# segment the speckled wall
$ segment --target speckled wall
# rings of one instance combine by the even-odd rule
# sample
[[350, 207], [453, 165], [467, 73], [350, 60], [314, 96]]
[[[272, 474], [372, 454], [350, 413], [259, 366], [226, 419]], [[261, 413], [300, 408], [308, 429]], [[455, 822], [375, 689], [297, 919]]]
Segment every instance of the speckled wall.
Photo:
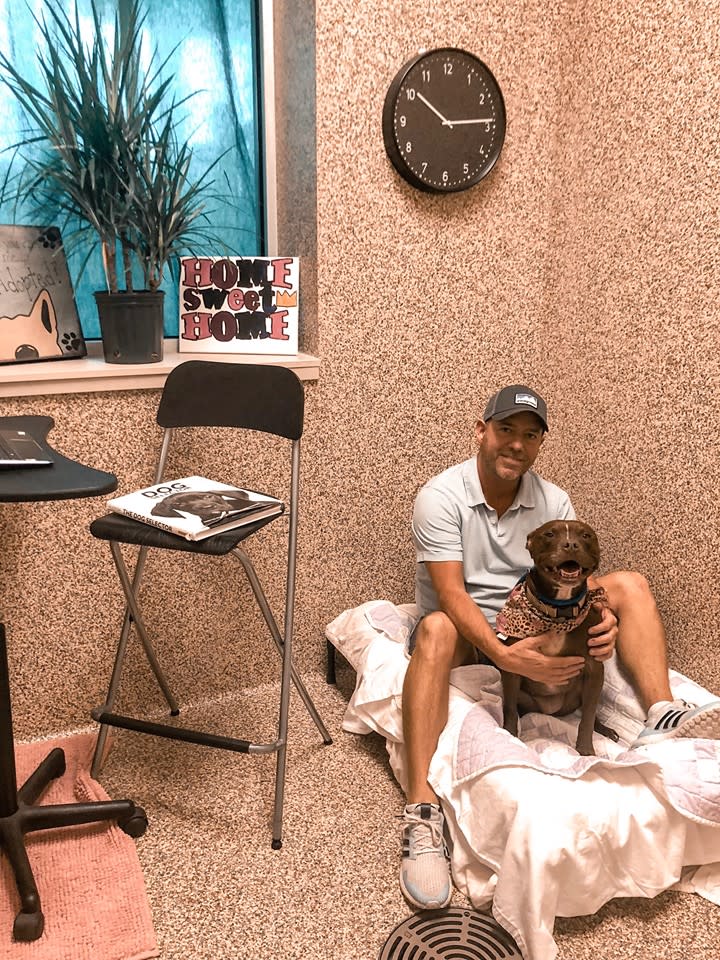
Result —
[[[322, 0], [316, 10], [316, 132], [301, 109], [290, 113], [280, 170], [303, 200], [301, 228], [284, 223], [298, 253], [317, 261], [317, 324], [305, 312], [305, 340], [322, 358], [320, 381], [308, 387], [298, 591], [298, 658], [306, 670], [321, 670], [324, 625], [345, 607], [376, 597], [412, 599], [413, 555], [407, 527], [415, 490], [427, 477], [470, 453], [473, 422], [486, 396], [504, 382], [528, 381], [547, 394], [553, 425], [538, 465], [543, 473], [571, 490], [578, 513], [599, 528], [606, 567], [629, 566], [647, 573], [668, 627], [672, 664], [720, 693], [716, 580], [720, 509], [716, 491], [720, 403], [718, 341], [718, 133], [720, 3], [646, 3], [610, 9], [602, 3], [488, 3]], [[18, 732], [44, 732], [85, 723], [89, 707], [99, 702], [121, 606], [107, 550], [85, 532], [103, 501], [2, 507], [1, 605], [9, 625]], [[379, 118], [386, 89], [399, 66], [420, 47], [463, 46], [485, 59], [501, 83], [509, 127], [500, 163], [485, 182], [463, 194], [442, 198], [414, 191], [395, 174], [384, 154]], [[149, 610], [167, 638], [160, 646], [179, 697], [197, 699], [260, 680], [269, 670], [257, 615], [240, 631], [236, 626], [249, 598], [228, 579], [233, 567], [194, 561], [190, 571], [173, 558], [159, 562], [160, 583], [148, 592]], [[119, 473], [125, 485], [140, 484], [151, 470], [156, 391], [3, 402], [2, 412], [48, 412], [56, 417], [58, 449]], [[159, 704], [144, 670], [126, 692], [127, 700]], [[233, 446], [228, 467], [252, 479], [252, 452]], [[280, 4], [307, 29], [307, 4]], [[200, 470], [228, 473], [223, 457], [207, 457]], [[191, 582], [213, 584], [215, 599], [200, 599]], [[313, 51], [303, 47], [294, 69], [310, 70]], [[261, 568], [272, 565], [270, 548], [255, 551]], [[307, 142], [316, 134], [317, 183]], [[317, 222], [308, 215], [316, 190]], [[303, 146], [292, 155], [293, 134]]]

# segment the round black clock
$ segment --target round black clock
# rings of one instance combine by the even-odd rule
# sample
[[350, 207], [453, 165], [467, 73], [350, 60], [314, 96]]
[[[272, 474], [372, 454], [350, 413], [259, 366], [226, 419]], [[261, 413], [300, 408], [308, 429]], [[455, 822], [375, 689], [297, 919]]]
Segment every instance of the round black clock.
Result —
[[400, 175], [416, 188], [431, 192], [457, 192], [473, 186], [489, 173], [498, 159], [504, 141], [506, 122], [504, 101], [498, 84], [488, 67], [474, 55], [458, 48], [446, 47], [420, 53], [403, 65], [389, 87], [383, 107], [383, 137], [387, 154]]

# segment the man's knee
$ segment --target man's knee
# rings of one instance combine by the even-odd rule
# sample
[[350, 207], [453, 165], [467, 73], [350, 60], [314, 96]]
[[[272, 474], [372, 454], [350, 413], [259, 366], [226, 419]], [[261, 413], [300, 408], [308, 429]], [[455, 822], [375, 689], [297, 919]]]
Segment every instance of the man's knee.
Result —
[[655, 604], [654, 598], [648, 581], [644, 575], [634, 571], [616, 571], [600, 578], [600, 582], [607, 591], [611, 608], [618, 610], [629, 605], [633, 607]]
[[460, 639], [458, 632], [448, 617], [442, 611], [436, 611], [426, 615], [418, 625], [415, 636], [415, 643], [413, 655], [440, 664], [450, 663], [454, 660]]

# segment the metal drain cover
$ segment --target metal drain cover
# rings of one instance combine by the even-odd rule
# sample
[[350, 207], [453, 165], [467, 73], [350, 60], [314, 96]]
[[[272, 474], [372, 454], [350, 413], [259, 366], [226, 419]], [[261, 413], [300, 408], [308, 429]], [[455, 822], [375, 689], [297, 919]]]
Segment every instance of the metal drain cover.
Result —
[[416, 914], [403, 921], [391, 933], [377, 960], [472, 960], [522, 960], [522, 956], [510, 935], [490, 917], [475, 911], [458, 908], [451, 908], [446, 910], [430, 911]]

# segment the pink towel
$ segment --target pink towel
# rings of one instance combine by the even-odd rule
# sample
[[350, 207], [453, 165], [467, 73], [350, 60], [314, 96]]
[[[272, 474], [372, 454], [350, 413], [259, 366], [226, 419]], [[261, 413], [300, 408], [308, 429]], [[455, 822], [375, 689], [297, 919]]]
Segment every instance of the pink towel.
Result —
[[[37, 941], [17, 942], [12, 939], [13, 922], [20, 906], [12, 872], [4, 854], [0, 854], [0, 960], [148, 960], [159, 956], [144, 880], [135, 845], [143, 841], [130, 838], [112, 820], [103, 823], [60, 828], [26, 835], [26, 847], [38, 888], [45, 920], [44, 932]], [[40, 799], [41, 805], [111, 799], [90, 774], [89, 769], [95, 736], [87, 734], [57, 740], [16, 745], [18, 784], [22, 784], [52, 748], [61, 747], [65, 752], [67, 769], [63, 776], [51, 782]]]

